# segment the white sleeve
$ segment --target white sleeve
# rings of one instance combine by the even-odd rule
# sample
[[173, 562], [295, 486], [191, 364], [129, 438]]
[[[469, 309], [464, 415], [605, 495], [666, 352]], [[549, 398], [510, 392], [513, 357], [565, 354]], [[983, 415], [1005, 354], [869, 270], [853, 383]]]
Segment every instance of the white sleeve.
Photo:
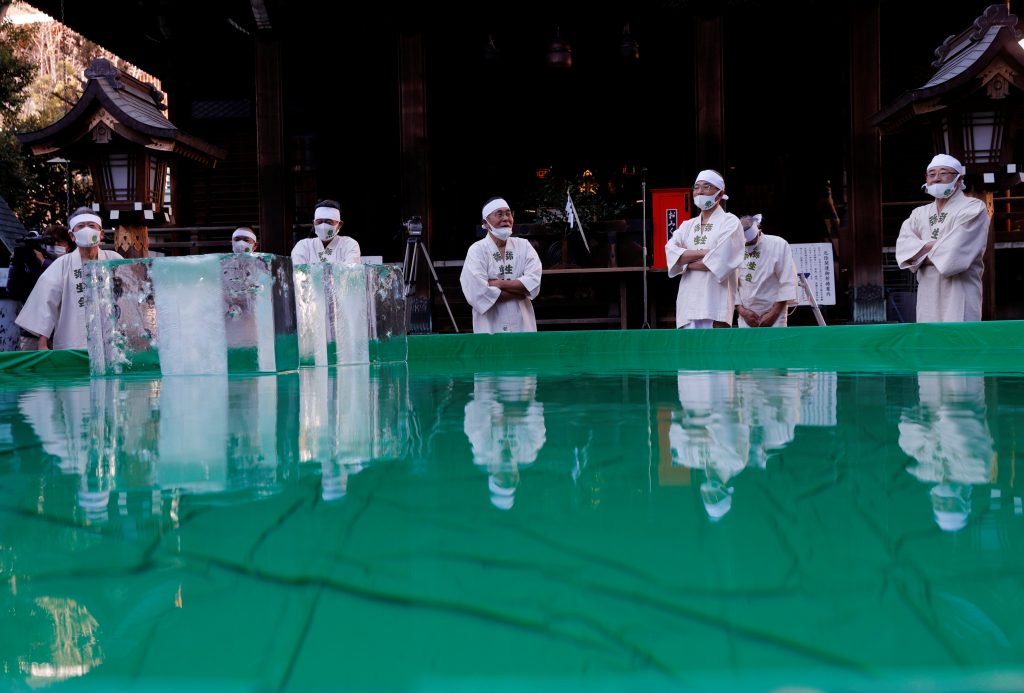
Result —
[[779, 279], [778, 293], [776, 297], [776, 302], [781, 301], [785, 301], [790, 304], [797, 304], [797, 269], [793, 257], [791, 247], [788, 242], [784, 242], [781, 255], [777, 267], [777, 275]]
[[53, 332], [60, 314], [63, 289], [63, 271], [64, 262], [54, 262], [42, 273], [15, 321], [22, 328], [39, 336], [49, 337]]
[[487, 274], [488, 266], [488, 260], [480, 246], [474, 244], [470, 249], [465, 260], [460, 278], [461, 287], [468, 303], [480, 314], [486, 313], [497, 301], [501, 294], [500, 289], [488, 285], [489, 278]]
[[359, 243], [350, 237], [346, 237], [347, 244], [341, 262], [350, 264], [361, 262], [361, 253]]
[[535, 299], [539, 293], [541, 283], [542, 271], [542, 264], [536, 251], [528, 241], [523, 242], [527, 253], [526, 264], [523, 275], [519, 279], [527, 290], [531, 300]]
[[925, 256], [922, 256], [912, 263], [911, 258], [918, 254], [929, 239], [922, 238], [917, 228], [918, 224], [914, 212], [903, 222], [896, 243], [895, 256], [899, 269], [906, 269], [916, 272]]
[[671, 237], [665, 247], [668, 270], [668, 277], [672, 278], [681, 274], [688, 270], [685, 265], [677, 265], [678, 261], [684, 252], [688, 249], [685, 244], [683, 239], [687, 221], [674, 231]]

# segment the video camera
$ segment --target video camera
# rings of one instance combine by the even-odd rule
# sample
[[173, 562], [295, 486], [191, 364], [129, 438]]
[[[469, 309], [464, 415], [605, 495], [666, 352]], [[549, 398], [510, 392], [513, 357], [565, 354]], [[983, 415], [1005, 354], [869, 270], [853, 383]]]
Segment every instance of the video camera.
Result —
[[410, 237], [411, 236], [423, 236], [423, 222], [421, 216], [416, 215], [411, 217], [402, 224], [406, 229]]
[[22, 237], [17, 240], [18, 245], [40, 250], [45, 250], [47, 247], [52, 248], [54, 244], [54, 238], [51, 236], [45, 236], [30, 233], [30, 234]]

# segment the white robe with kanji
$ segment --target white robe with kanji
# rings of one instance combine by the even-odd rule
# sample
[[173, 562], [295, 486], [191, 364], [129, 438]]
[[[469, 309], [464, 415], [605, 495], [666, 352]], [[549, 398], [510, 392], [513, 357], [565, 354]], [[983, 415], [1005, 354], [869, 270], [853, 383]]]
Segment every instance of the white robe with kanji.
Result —
[[[460, 278], [462, 290], [473, 311], [473, 332], [478, 333], [519, 332], [535, 332], [537, 328], [532, 301], [539, 293], [542, 271], [542, 265], [537, 253], [527, 239], [512, 237], [507, 239], [504, 251], [500, 250], [489, 234], [469, 247]], [[499, 301], [500, 289], [487, 285], [490, 279], [520, 280], [529, 293], [528, 298]]]
[[[769, 311], [776, 302], [784, 301], [789, 305], [794, 305], [798, 302], [797, 295], [797, 270], [789, 243], [781, 237], [762, 233], [757, 243], [751, 246], [745, 246], [743, 261], [739, 270], [736, 305], [741, 305], [760, 315]], [[787, 325], [787, 310], [782, 310], [773, 326], [780, 327]], [[742, 316], [738, 316], [738, 327], [748, 327]]]
[[[947, 322], [976, 321], [981, 319], [983, 258], [986, 247], [990, 220], [984, 202], [957, 191], [948, 200], [940, 213], [934, 202], [914, 209], [910, 216], [903, 224], [897, 240], [895, 256], [900, 268], [915, 272], [918, 281], [916, 322]], [[915, 261], [910, 260], [931, 240], [935, 244], [928, 253]], [[928, 264], [922, 264], [925, 258], [929, 260]]]
[[[702, 224], [700, 215], [684, 222], [673, 234], [666, 246], [669, 277], [681, 276], [676, 305], [676, 325], [682, 327], [694, 320], [708, 319], [731, 324], [735, 305], [737, 271], [743, 260], [744, 240], [741, 223], [737, 217], [717, 206], [709, 217], [706, 224]], [[709, 250], [702, 260], [709, 271], [691, 270], [684, 264], [679, 264], [680, 256], [687, 250]]]
[[339, 264], [361, 263], [361, 254], [360, 247], [356, 241], [350, 237], [338, 235], [326, 245], [317, 237], [299, 240], [291, 252], [291, 257], [294, 265], [322, 262], [331, 262]]
[[[82, 259], [79, 251], [75, 250], [58, 258], [42, 273], [15, 322], [22, 328], [40, 336], [53, 336], [51, 345], [53, 349], [87, 349], [85, 294], [84, 278], [82, 274]], [[109, 260], [124, 259], [117, 252], [100, 249], [98, 260]]]

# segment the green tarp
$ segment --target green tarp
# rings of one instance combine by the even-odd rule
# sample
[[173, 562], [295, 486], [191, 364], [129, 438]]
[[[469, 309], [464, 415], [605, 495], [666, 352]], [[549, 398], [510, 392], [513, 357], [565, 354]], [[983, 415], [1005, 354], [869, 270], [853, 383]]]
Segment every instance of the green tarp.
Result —
[[[848, 371], [982, 370], [988, 372], [1022, 372], [1024, 364], [1024, 320], [945, 324], [891, 324], [759, 329], [580, 331], [482, 335], [415, 335], [409, 337], [409, 365], [415, 371], [471, 371], [531, 367], [556, 370], [683, 369], [727, 369], [788, 368]], [[0, 353], [0, 374], [32, 374], [42, 376], [69, 377], [88, 375], [88, 358], [85, 351]]]

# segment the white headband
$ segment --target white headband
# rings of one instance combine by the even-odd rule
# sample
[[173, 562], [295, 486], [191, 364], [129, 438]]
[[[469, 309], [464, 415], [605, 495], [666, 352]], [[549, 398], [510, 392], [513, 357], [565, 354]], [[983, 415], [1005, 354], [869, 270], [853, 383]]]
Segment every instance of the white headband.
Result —
[[926, 171], [930, 170], [937, 167], [947, 167], [952, 169], [961, 175], [965, 175], [965, 167], [955, 158], [946, 154], [937, 154], [928, 165]]
[[331, 207], [316, 207], [314, 214], [314, 219], [328, 219], [341, 222], [341, 214], [339, 210]]
[[713, 170], [702, 170], [696, 176], [695, 181], [704, 181], [710, 183], [719, 189], [719, 190], [724, 192], [725, 188], [725, 183], [723, 177]]
[[725, 179], [716, 172], [710, 169], [706, 169], [697, 174], [697, 177], [693, 179], [693, 182], [700, 180], [710, 183], [722, 191], [722, 200], [728, 200], [729, 198], [725, 192]]
[[102, 228], [102, 221], [99, 216], [91, 213], [82, 213], [72, 217], [69, 221], [69, 229], [73, 232], [79, 223], [88, 222], [94, 222]]
[[255, 233], [248, 229], [243, 228], [239, 228], [234, 231], [232, 235], [232, 240], [242, 237], [248, 238], [254, 241], [258, 241]]
[[485, 204], [482, 210], [482, 218], [486, 219], [490, 214], [497, 210], [509, 207], [508, 203], [502, 198], [497, 198]]

